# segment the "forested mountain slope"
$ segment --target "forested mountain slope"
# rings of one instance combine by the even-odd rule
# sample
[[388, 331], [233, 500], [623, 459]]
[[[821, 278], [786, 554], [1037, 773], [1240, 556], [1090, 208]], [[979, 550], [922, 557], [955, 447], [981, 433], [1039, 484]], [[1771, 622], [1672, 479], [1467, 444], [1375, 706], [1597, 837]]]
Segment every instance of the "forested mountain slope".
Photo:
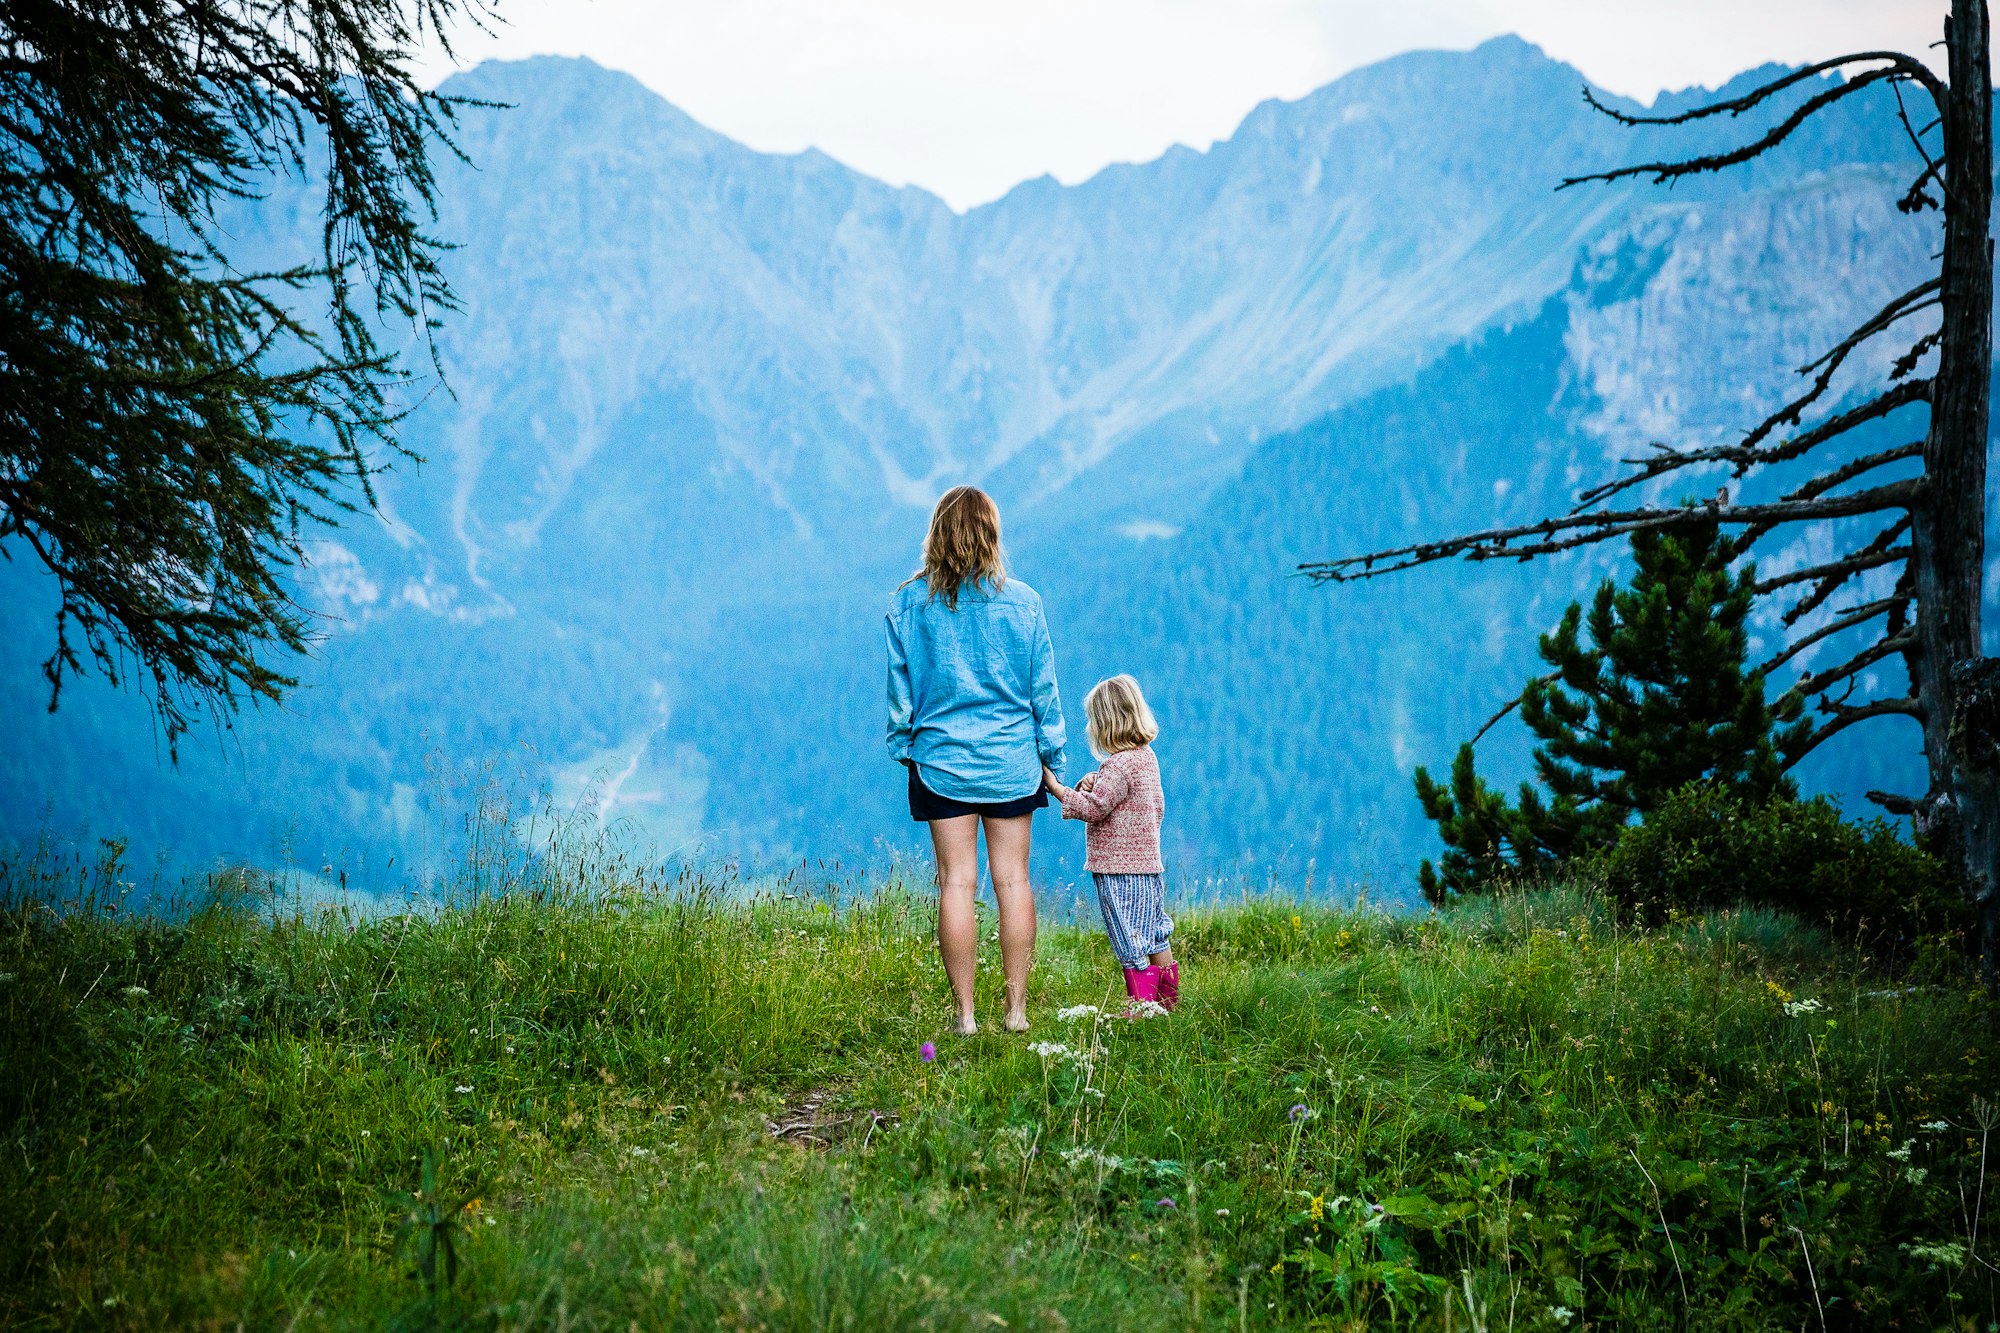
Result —
[[[255, 714], [166, 767], [141, 703], [85, 681], [51, 718], [37, 668], [48, 647], [51, 591], [22, 558], [6, 565], [0, 691], [11, 741], [0, 756], [0, 833], [90, 828], [181, 853], [349, 867], [366, 876], [436, 850], [440, 790], [481, 771], [512, 773], [625, 820], [653, 847], [767, 858], [857, 853], [913, 838], [880, 744], [880, 608], [912, 562], [929, 500], [947, 483], [977, 480], [1002, 500], [1017, 570], [1048, 599], [1082, 763], [1078, 701], [1098, 673], [1133, 669], [1160, 698], [1177, 851], [1188, 866], [1281, 856], [1394, 881], [1426, 846], [1407, 783], [1411, 765], [1443, 759], [1528, 670], [1533, 639], [1598, 572], [1581, 561], [1525, 570], [1436, 571], [1364, 589], [1318, 590], [1289, 575], [1294, 562], [1548, 508], [1642, 440], [1708, 440], [1753, 420], [1828, 339], [1928, 265], [1933, 226], [1891, 206], [1910, 152], [1890, 110], [1859, 97], [1753, 168], [1678, 189], [1553, 189], [1564, 175], [1670, 150], [1660, 133], [1624, 131], [1583, 104], [1579, 73], [1510, 38], [1464, 53], [1414, 53], [1353, 74], [1297, 102], [1264, 104], [1225, 142], [1107, 171], [1073, 188], [1038, 180], [963, 216], [918, 189], [890, 189], [819, 154], [759, 155], [705, 128], [626, 77], [566, 59], [480, 67], [452, 87], [510, 108], [468, 113], [463, 145], [473, 165], [443, 164], [441, 228], [464, 305], [440, 338], [450, 386], [417, 406], [406, 439], [427, 461], [385, 479], [382, 512], [324, 534], [303, 594], [328, 613], [328, 641], [286, 709]], [[246, 266], [301, 258], [318, 236], [307, 193], [283, 188], [232, 222]], [[1848, 791], [1904, 764], [1915, 742], [1888, 725], [1827, 756], [1814, 780]], [[1048, 830], [1041, 845], [1053, 871], [1075, 840]], [[1672, 139], [1690, 151], [1741, 124]]]

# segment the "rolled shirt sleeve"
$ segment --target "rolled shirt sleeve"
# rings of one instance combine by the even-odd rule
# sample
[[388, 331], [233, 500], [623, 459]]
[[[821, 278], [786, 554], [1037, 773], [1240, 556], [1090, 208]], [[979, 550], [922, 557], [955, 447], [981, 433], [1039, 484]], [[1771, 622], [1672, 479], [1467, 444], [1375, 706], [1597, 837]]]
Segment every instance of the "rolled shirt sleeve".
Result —
[[909, 667], [899, 627], [895, 616], [885, 616], [887, 647], [887, 685], [888, 719], [886, 742], [890, 756], [899, 762], [911, 759], [913, 734], [913, 706]]
[[1038, 605], [1031, 665], [1031, 690], [1038, 751], [1043, 764], [1059, 777], [1063, 775], [1065, 764], [1066, 730], [1057, 681], [1053, 647], [1045, 615]]

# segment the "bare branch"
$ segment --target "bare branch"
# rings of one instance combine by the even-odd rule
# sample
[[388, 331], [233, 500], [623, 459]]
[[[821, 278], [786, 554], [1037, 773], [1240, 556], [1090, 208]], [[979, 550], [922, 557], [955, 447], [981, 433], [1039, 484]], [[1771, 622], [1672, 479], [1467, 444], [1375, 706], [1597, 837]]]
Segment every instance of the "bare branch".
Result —
[[1881, 807], [1893, 815], [1908, 817], [1915, 815], [1921, 807], [1921, 802], [1914, 798], [1875, 790], [1870, 790], [1864, 793], [1865, 798]]
[[1903, 317], [1937, 303], [1935, 298], [1941, 286], [1941, 279], [1931, 279], [1893, 299], [1827, 353], [1799, 368], [1801, 376], [1831, 364], [1835, 365], [1856, 347]]
[[1812, 645], [1868, 622], [1898, 606], [1907, 605], [1911, 598], [1907, 595], [1886, 598], [1871, 602], [1841, 616], [1815, 631], [1791, 643], [1774, 656], [1756, 668], [1752, 674], [1764, 678]]
[[[1760, 592], [1790, 583], [1807, 581], [1817, 574], [1816, 586], [1805, 598], [1785, 612], [1781, 619], [1784, 626], [1791, 626], [1822, 604], [1839, 588], [1860, 572], [1908, 558], [1912, 547], [1895, 547], [1890, 544], [1911, 526], [1908, 515], [1885, 529], [1854, 555], [1810, 571], [1799, 571], [1754, 585], [1754, 590]], [[1899, 579], [1898, 592], [1903, 589]]]
[[1802, 485], [1786, 495], [1786, 500], [1802, 500], [1814, 498], [1856, 477], [1883, 466], [1900, 461], [1921, 456], [1923, 449], [1921, 440], [1856, 458], [1836, 469]]
[[[1714, 172], [1752, 159], [1787, 140], [1804, 122], [1819, 111], [1874, 84], [1889, 80], [1899, 81], [1912, 76], [1895, 67], [1868, 71], [1810, 98], [1759, 139], [1729, 151], [1680, 161], [1643, 163], [1564, 179], [1557, 189], [1594, 181], [1610, 182], [1651, 173], [1654, 184], [1666, 183], [1683, 176]], [[1706, 110], [1657, 121], [1662, 124], [1681, 123], [1715, 111]], [[1586, 92], [1593, 105], [1620, 119], [1625, 118], [1598, 103]], [[1894, 58], [1914, 66], [1907, 56]], [[1715, 110], [1725, 109], [1724, 104], [1717, 104]]]
[[1908, 508], [1920, 494], [1921, 478], [1907, 478], [1851, 495], [1738, 506], [1712, 501], [1705, 505], [1561, 516], [1523, 526], [1492, 530], [1323, 562], [1302, 563], [1297, 570], [1315, 580], [1337, 582], [1363, 579], [1452, 558], [1479, 561], [1502, 558], [1521, 559], [1589, 545], [1632, 533], [1702, 523], [1736, 524], [1785, 523], [1855, 516], [1895, 508]]
[[[1854, 556], [1761, 579], [1753, 584], [1753, 592], [1760, 595], [1778, 588], [1821, 578], [1861, 572], [1905, 559], [1911, 554], [1908, 545], [1881, 549], [1868, 549]], [[1897, 534], [1907, 526], [1907, 522], [1896, 525]]]
[[[1814, 478], [1785, 495], [1784, 499], [1790, 501], [1814, 498], [1837, 486], [1882, 466], [1920, 456], [1924, 445], [1919, 441], [1854, 459], [1829, 473]], [[1772, 525], [1753, 525], [1731, 539], [1729, 545], [1731, 558], [1746, 551], [1772, 529]]]
[[1911, 125], [1899, 83], [1893, 84], [1898, 116], [1912, 145], [1925, 165], [1925, 169], [1910, 186], [1898, 203], [1899, 212], [1914, 213], [1925, 207], [1938, 206], [1940, 201], [1932, 199], [1924, 190], [1924, 186], [1933, 178], [1940, 180], [1940, 192], [1943, 193], [1943, 163], [1941, 159], [1933, 159], [1923, 144], [1921, 134]]
[[1550, 684], [1560, 680], [1563, 673], [1556, 671], [1531, 679], [1521, 692], [1504, 705], [1482, 725], [1469, 743], [1475, 745], [1496, 725], [1506, 716], [1520, 705], [1528, 692], [1536, 686]]
[[1630, 461], [1642, 470], [1583, 492], [1571, 513], [1580, 514], [1590, 506], [1647, 481], [1704, 462], [1726, 462], [1733, 465], [1733, 474], [1740, 478], [1756, 467], [1790, 461], [1866, 422], [1881, 418], [1912, 403], [1928, 401], [1930, 381], [1926, 379], [1903, 382], [1866, 402], [1833, 417], [1772, 447], [1759, 447], [1759, 442], [1779, 425], [1787, 424], [1785, 409], [1767, 419], [1738, 443], [1676, 452], [1661, 445], [1653, 458]]
[[1921, 704], [1913, 698], [1896, 698], [1875, 701], [1864, 705], [1852, 706], [1822, 701], [1820, 707], [1832, 715], [1832, 720], [1810, 733], [1798, 747], [1786, 753], [1786, 768], [1793, 767], [1815, 748], [1856, 723], [1880, 716], [1908, 716], [1920, 719], [1924, 716]]
[[1682, 124], [1722, 114], [1739, 115], [1754, 108], [1777, 93], [1806, 80], [1862, 62], [1879, 62], [1925, 87], [1941, 110], [1946, 91], [1945, 85], [1920, 61], [1903, 53], [1890, 51], [1870, 51], [1834, 57], [1796, 70], [1740, 96], [1667, 116], [1633, 115], [1602, 104], [1589, 89], [1585, 88], [1585, 99], [1595, 109], [1621, 123], [1633, 126]]
[[1891, 380], [1900, 380], [1910, 374], [1925, 355], [1939, 345], [1942, 339], [1942, 328], [1923, 334], [1893, 365], [1890, 372]]
[[1798, 690], [1804, 694], [1820, 693], [1833, 684], [1856, 675], [1870, 666], [1888, 657], [1904, 651], [1916, 643], [1915, 632], [1911, 630], [1878, 641], [1838, 666], [1814, 674], [1799, 683]]

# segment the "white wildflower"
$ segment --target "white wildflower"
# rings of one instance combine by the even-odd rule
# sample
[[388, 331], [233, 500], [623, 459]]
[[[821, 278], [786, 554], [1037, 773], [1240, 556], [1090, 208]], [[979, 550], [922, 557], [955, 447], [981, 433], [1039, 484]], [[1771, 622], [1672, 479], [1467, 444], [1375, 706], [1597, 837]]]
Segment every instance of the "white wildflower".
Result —
[[148, 989], [142, 986], [132, 985], [124, 988], [123, 992], [127, 997], [136, 999], [147, 997], [149, 993]]
[[468, 1084], [456, 1085], [455, 1091], [460, 1094], [471, 1094], [474, 1090], [473, 1086]]
[[1950, 1127], [1948, 1122], [1940, 1119], [1921, 1123], [1920, 1128], [1929, 1131], [1936, 1132], [1947, 1131]]
[[1119, 1171], [1128, 1165], [1124, 1159], [1087, 1146], [1063, 1151], [1060, 1155], [1063, 1162], [1073, 1168], [1092, 1167], [1107, 1173]]
[[1906, 1163], [1910, 1161], [1912, 1149], [1915, 1142], [1915, 1139], [1907, 1139], [1899, 1149], [1887, 1151], [1887, 1155], [1890, 1159]]
[[365, 1138], [371, 1137], [371, 1131], [365, 1129], [360, 1132], [360, 1137]]
[[636, 1146], [630, 1149], [630, 1155], [636, 1158], [646, 1158], [653, 1155], [650, 1149]]
[[1056, 1016], [1059, 1021], [1066, 1022], [1071, 1022], [1094, 1017], [1100, 1014], [1101, 1010], [1097, 1006], [1089, 1004], [1082, 1004], [1061, 1009]]
[[1797, 1017], [1821, 1011], [1827, 1006], [1817, 999], [1807, 998], [1786, 1002], [1783, 1006], [1785, 1013], [1791, 1017]]
[[1225, 1207], [1216, 1209], [1215, 1216], [1225, 1218], [1231, 1216], [1231, 1210]]
[[1065, 1043], [1042, 1041], [1030, 1044], [1029, 1051], [1046, 1061], [1070, 1055], [1070, 1049]]
[[1958, 1267], [1963, 1265], [1967, 1256], [1966, 1247], [1958, 1242], [1946, 1241], [1933, 1243], [1903, 1244], [1898, 1247], [1913, 1258], [1948, 1267]]
[[1169, 1012], [1165, 1007], [1153, 1001], [1140, 1000], [1130, 1003], [1124, 1012], [1127, 1019], [1150, 1019], [1167, 1017]]
[[1922, 1184], [1928, 1173], [1927, 1169], [1913, 1166], [1906, 1169], [1904, 1174], [1907, 1182], [1914, 1186]]
[[1557, 1306], [1549, 1308], [1549, 1315], [1558, 1324], [1566, 1327], [1575, 1314], [1567, 1306]]

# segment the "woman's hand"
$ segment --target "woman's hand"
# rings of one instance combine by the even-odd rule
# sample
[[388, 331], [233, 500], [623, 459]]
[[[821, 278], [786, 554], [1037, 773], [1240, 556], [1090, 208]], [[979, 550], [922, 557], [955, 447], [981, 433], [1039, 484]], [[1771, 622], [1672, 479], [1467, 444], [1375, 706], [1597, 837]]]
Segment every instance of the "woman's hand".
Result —
[[1068, 790], [1050, 768], [1044, 765], [1043, 770], [1045, 785], [1049, 792], [1060, 800], [1064, 797]]

